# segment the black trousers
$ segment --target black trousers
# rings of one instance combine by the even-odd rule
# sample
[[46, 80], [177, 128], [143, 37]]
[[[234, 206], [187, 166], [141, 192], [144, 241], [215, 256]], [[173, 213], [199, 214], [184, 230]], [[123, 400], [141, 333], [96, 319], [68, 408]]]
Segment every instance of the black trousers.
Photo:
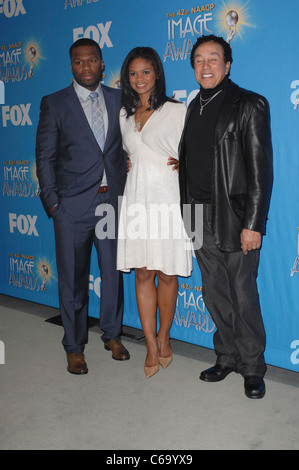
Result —
[[262, 318], [256, 281], [258, 270], [260, 251], [255, 249], [244, 256], [243, 252], [223, 253], [216, 247], [211, 230], [211, 205], [203, 204], [203, 245], [199, 250], [195, 250], [196, 257], [202, 274], [203, 288], [203, 298], [206, 306], [217, 328], [213, 338], [214, 346], [217, 357], [217, 364], [236, 367], [243, 376], [253, 375], [264, 376], [266, 369], [264, 354], [266, 339], [264, 327]]

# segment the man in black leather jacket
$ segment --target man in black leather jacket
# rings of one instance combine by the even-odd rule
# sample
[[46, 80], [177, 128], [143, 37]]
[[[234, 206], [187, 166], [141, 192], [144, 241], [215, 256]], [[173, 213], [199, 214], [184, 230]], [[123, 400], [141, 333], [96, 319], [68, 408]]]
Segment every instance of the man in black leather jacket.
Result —
[[191, 51], [191, 63], [201, 90], [188, 108], [185, 125], [180, 146], [179, 174], [182, 210], [184, 216], [184, 204], [191, 204], [194, 208], [201, 204], [203, 209], [203, 236], [201, 248], [194, 250], [202, 275], [204, 301], [217, 327], [213, 340], [217, 359], [215, 366], [201, 373], [200, 379], [209, 382], [217, 382], [224, 379], [232, 371], [239, 372], [244, 378], [245, 395], [251, 398], [262, 398], [265, 394], [264, 376], [266, 371], [264, 356], [266, 340], [256, 282], [262, 238], [266, 231], [266, 223], [272, 189], [273, 171], [269, 105], [266, 99], [260, 95], [240, 88], [229, 79], [232, 58], [230, 45], [221, 38], [212, 35], [199, 38]]

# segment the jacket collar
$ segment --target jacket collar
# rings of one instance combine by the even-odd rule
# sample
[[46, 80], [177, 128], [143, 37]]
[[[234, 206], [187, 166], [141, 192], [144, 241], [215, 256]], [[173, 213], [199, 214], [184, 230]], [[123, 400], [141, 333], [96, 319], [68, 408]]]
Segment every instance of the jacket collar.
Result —
[[[104, 99], [106, 104], [106, 108], [108, 116], [108, 127], [106, 137], [106, 143], [108, 142], [112, 131], [112, 123], [114, 123], [116, 110], [118, 109], [116, 104], [115, 101], [115, 96], [112, 92], [110, 88], [104, 85], [101, 86], [104, 97]], [[117, 118], [118, 120], [118, 115]]]
[[218, 115], [215, 131], [215, 142], [219, 143], [221, 141], [225, 134], [228, 124], [237, 108], [237, 104], [240, 99], [240, 90], [239, 86], [232, 82], [231, 82], [227, 90]]
[[73, 85], [71, 85], [65, 89], [65, 99], [66, 103], [73, 115], [75, 119], [77, 119], [84, 133], [88, 133], [92, 139], [93, 140], [95, 140], [94, 136], [84, 112], [80, 102], [76, 93], [74, 89]]
[[[216, 130], [216, 142], [220, 140], [223, 136], [227, 127], [229, 121], [236, 107], [236, 103], [240, 100], [240, 87], [231, 81], [226, 91], [225, 97], [222, 104], [217, 121]], [[188, 120], [195, 105], [199, 99], [200, 94], [198, 94], [190, 104], [187, 111], [184, 129], [185, 131]]]
[[[65, 89], [65, 95], [66, 103], [74, 116], [78, 121], [84, 133], [88, 134], [91, 140], [98, 145], [95, 138], [92, 130], [89, 124], [81, 105], [77, 95], [74, 89], [73, 85], [71, 85]], [[113, 98], [109, 89], [103, 85], [101, 87], [104, 97], [106, 105], [108, 116], [108, 128], [106, 138], [106, 145], [110, 135], [111, 129], [110, 123], [113, 122], [113, 118], [114, 106], [111, 106]]]

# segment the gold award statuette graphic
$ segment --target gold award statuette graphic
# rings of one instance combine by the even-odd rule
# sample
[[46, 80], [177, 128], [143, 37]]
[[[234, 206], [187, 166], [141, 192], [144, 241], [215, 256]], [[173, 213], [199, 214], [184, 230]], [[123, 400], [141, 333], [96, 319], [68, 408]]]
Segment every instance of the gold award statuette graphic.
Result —
[[28, 74], [29, 79], [32, 78], [33, 74], [33, 70], [36, 63], [36, 58], [37, 52], [34, 46], [30, 46], [28, 54], [30, 59], [30, 68]]
[[231, 1], [227, 2], [223, 1], [221, 9], [220, 9], [216, 19], [217, 25], [217, 29], [220, 35], [226, 35], [226, 40], [229, 44], [236, 36], [242, 37], [244, 27], [248, 27], [255, 28], [255, 26], [249, 22], [249, 18], [248, 7], [249, 1], [243, 4], [237, 1]]
[[299, 227], [297, 227], [298, 235], [298, 253], [295, 259], [295, 261], [292, 269], [291, 270], [291, 276], [294, 276], [294, 274], [299, 272]]
[[237, 12], [233, 10], [232, 10], [228, 12], [226, 16], [226, 23], [228, 27], [228, 31], [227, 35], [226, 40], [228, 43], [232, 40], [236, 33], [236, 28], [239, 18], [239, 16]]
[[46, 284], [50, 284], [52, 280], [56, 280], [55, 279], [53, 271], [51, 264], [48, 260], [44, 259], [40, 259], [37, 263], [37, 270], [42, 282], [41, 281], [40, 289], [41, 293], [46, 291]]
[[45, 286], [48, 280], [48, 275], [49, 273], [48, 266], [44, 264], [40, 267], [40, 271], [42, 279], [41, 291], [43, 292], [47, 289], [46, 288]]
[[29, 80], [30, 79], [34, 76], [34, 70], [37, 66], [38, 62], [38, 60], [42, 58], [39, 46], [36, 42], [32, 41], [29, 41], [25, 46], [26, 56], [26, 60], [29, 65], [28, 76]]

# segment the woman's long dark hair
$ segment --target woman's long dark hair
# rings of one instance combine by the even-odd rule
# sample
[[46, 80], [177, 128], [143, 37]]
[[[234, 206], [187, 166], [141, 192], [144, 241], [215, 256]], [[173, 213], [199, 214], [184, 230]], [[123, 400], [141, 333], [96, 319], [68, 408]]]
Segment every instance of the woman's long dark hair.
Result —
[[162, 62], [157, 52], [153, 49], [149, 47], [136, 47], [129, 52], [122, 66], [120, 78], [122, 93], [122, 101], [127, 113], [127, 117], [132, 116], [136, 111], [138, 107], [139, 96], [137, 92], [132, 89], [129, 79], [129, 67], [132, 61], [137, 58], [141, 58], [150, 61], [155, 69], [156, 77], [156, 82], [155, 87], [151, 94], [149, 101], [149, 110], [157, 109], [163, 105], [167, 101], [177, 102], [176, 101], [166, 96], [166, 92], [165, 77]]

